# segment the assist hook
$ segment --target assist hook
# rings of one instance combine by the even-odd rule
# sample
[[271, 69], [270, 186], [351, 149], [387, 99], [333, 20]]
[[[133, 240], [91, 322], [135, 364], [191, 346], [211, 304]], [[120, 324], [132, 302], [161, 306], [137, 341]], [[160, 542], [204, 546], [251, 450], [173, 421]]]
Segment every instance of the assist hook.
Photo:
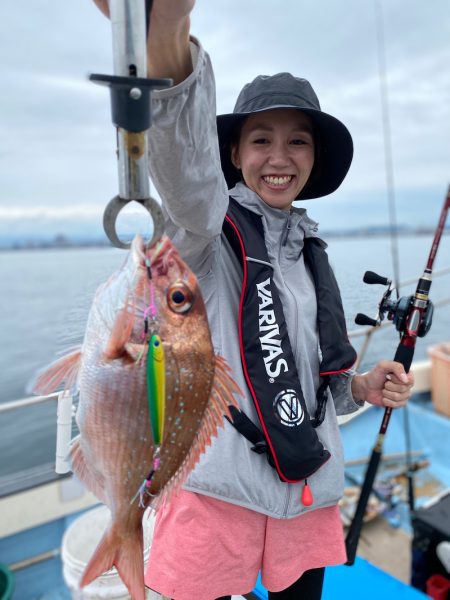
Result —
[[110, 201], [105, 210], [103, 221], [105, 233], [114, 246], [121, 248], [129, 248], [130, 244], [120, 240], [116, 231], [116, 220], [121, 209], [132, 200], [138, 202], [149, 212], [153, 222], [153, 235], [147, 245], [152, 246], [163, 236], [164, 226], [162, 211], [158, 203], [150, 194], [150, 185], [148, 173], [148, 147], [147, 132], [151, 125], [151, 90], [172, 86], [172, 79], [147, 79], [147, 34], [151, 4], [143, 0], [110, 0], [109, 4], [113, 43], [114, 75], [90, 74], [89, 81], [110, 87], [112, 122], [117, 128], [117, 149], [119, 184], [119, 194]]

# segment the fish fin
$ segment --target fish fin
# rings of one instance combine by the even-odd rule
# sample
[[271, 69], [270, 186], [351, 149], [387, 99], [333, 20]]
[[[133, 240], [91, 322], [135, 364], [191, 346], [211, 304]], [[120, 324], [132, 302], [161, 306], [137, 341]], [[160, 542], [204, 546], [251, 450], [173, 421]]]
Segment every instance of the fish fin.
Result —
[[102, 474], [96, 471], [95, 467], [87, 463], [81, 446], [81, 437], [77, 436], [71, 443], [70, 454], [72, 470], [85, 487], [95, 495], [99, 500], [105, 504], [107, 499], [104, 484], [104, 478]]
[[146, 345], [144, 344], [132, 343], [126, 343], [124, 348], [129, 357], [135, 362], [139, 360], [143, 355], [146, 349]]
[[244, 396], [243, 392], [239, 386], [232, 377], [232, 372], [231, 368], [223, 357], [216, 355], [215, 358], [215, 373], [212, 390], [211, 399], [214, 400], [216, 396], [221, 398], [218, 406], [216, 403], [216, 407], [223, 411], [223, 405], [225, 405], [225, 412], [226, 416], [231, 417], [228, 406], [232, 405], [238, 408], [238, 403], [235, 396], [240, 397]]
[[107, 344], [104, 353], [105, 358], [111, 360], [128, 357], [131, 358], [127, 352], [126, 345], [130, 338], [133, 328], [135, 319], [133, 310], [131, 308], [130, 300], [127, 300], [123, 309], [118, 313]]
[[56, 390], [62, 382], [65, 382], [64, 390], [71, 390], [75, 385], [78, 374], [82, 353], [80, 347], [75, 350], [56, 360], [40, 372], [30, 386], [34, 393], [42, 395], [46, 395]]
[[84, 587], [106, 572], [115, 567], [134, 600], [145, 600], [143, 545], [143, 538], [142, 525], [140, 524], [136, 536], [132, 535], [127, 531], [126, 536], [120, 534], [114, 526], [110, 526], [103, 536], [95, 550], [84, 572], [79, 585]]
[[166, 485], [162, 491], [150, 504], [155, 511], [161, 507], [164, 502], [169, 501], [170, 497], [179, 490], [207, 447], [211, 444], [211, 438], [217, 436], [217, 429], [224, 426], [224, 415], [231, 417], [229, 410], [230, 405], [239, 407], [234, 394], [242, 396], [242, 392], [231, 376], [231, 370], [224, 358], [215, 356], [215, 373], [210, 398], [197, 433], [189, 452], [177, 471]]

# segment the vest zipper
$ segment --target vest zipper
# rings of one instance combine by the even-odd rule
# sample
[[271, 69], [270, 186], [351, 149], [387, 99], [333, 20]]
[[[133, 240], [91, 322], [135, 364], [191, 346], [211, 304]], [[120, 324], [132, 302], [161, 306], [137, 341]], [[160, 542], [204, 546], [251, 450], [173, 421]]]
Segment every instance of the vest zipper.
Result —
[[[283, 272], [282, 267], [282, 249], [287, 243], [289, 232], [291, 228], [291, 219], [292, 211], [288, 212], [288, 216], [283, 234], [282, 240], [279, 248], [278, 257], [278, 265], [281, 273]], [[284, 285], [286, 289], [293, 299], [293, 303], [295, 308], [294, 315], [294, 332], [298, 331], [298, 307], [297, 298], [287, 283], [283, 276]], [[298, 350], [298, 346], [297, 335], [295, 338], [295, 348], [294, 345], [293, 340], [290, 339], [291, 346], [294, 358], [295, 364], [297, 364]]]
[[289, 505], [290, 504], [291, 490], [292, 484], [288, 483], [285, 485], [287, 486], [286, 493], [286, 498], [283, 511], [283, 518], [287, 517]]
[[[299, 318], [298, 303], [297, 299], [295, 295], [285, 280], [285, 287], [291, 296], [292, 297], [295, 310], [294, 313], [294, 332], [298, 331], [299, 323], [298, 324]], [[299, 353], [298, 350], [298, 336], [295, 336], [295, 343], [289, 338], [291, 342], [291, 346], [294, 359], [296, 366]]]
[[284, 246], [287, 244], [287, 241], [290, 229], [291, 229], [291, 222], [290, 224], [291, 218], [291, 212], [289, 212], [285, 228], [283, 235], [282, 241], [281, 245]]

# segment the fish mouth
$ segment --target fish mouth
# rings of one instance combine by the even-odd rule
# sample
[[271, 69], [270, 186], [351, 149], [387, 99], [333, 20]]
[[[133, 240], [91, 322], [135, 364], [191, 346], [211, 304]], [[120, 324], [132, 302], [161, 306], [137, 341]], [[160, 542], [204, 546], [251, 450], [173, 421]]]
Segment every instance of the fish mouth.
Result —
[[171, 254], [175, 251], [175, 247], [171, 241], [167, 236], [163, 236], [157, 243], [150, 248], [145, 248], [145, 254], [152, 264], [156, 262], [160, 259], [168, 258], [170, 254]]
[[195, 275], [182, 259], [170, 238], [165, 235], [155, 244], [149, 248], [145, 244], [141, 236], [137, 235], [134, 239], [132, 245], [132, 249], [133, 259], [140, 269], [146, 270], [150, 273], [150, 277], [164, 276], [171, 272], [174, 281], [179, 280], [185, 282], [192, 290], [196, 288], [197, 280]]
[[150, 266], [157, 261], [166, 257], [175, 249], [170, 239], [166, 236], [164, 236], [157, 242], [150, 247], [146, 245], [141, 235], [137, 234], [133, 240], [131, 250], [135, 263], [144, 268], [148, 266], [148, 262], [150, 262]]

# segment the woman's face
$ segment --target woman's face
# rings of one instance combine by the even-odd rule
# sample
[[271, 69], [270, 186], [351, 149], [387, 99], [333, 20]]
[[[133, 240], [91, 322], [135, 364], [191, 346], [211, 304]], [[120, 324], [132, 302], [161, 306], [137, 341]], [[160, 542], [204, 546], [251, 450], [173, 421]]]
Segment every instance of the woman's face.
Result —
[[265, 203], [274, 208], [289, 210], [293, 202], [308, 180], [314, 164], [314, 141], [311, 120], [307, 115], [295, 109], [275, 109], [252, 114], [243, 123], [238, 144], [232, 147], [231, 159], [235, 167], [241, 170], [245, 184], [260, 196]]

